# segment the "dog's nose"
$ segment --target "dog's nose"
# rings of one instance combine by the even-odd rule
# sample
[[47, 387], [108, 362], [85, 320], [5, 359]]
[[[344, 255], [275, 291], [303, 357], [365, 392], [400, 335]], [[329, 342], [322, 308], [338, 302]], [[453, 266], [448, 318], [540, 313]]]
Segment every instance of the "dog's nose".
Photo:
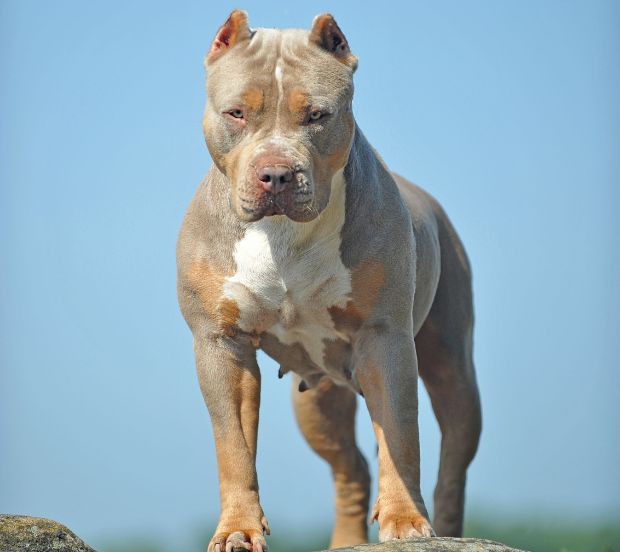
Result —
[[293, 171], [289, 166], [280, 164], [274, 165], [267, 165], [257, 169], [257, 176], [263, 189], [267, 192], [277, 194], [284, 190], [293, 180]]

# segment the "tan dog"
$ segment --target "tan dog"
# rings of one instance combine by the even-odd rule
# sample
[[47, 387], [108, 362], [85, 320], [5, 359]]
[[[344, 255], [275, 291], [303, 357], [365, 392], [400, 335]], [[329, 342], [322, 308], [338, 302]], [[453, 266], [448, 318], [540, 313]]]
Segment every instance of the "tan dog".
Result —
[[299, 426], [312, 448], [331, 465], [335, 482], [336, 516], [332, 548], [367, 541], [369, 482], [367, 463], [355, 444], [354, 423], [357, 393], [364, 395], [378, 443], [378, 496], [370, 518], [379, 520], [381, 540], [434, 535], [420, 491], [417, 383], [419, 373], [427, 388], [442, 432], [441, 461], [435, 497], [434, 531], [440, 535], [461, 535], [466, 470], [475, 453], [481, 425], [480, 408], [472, 358], [473, 320], [470, 271], [466, 255], [453, 227], [436, 201], [401, 177], [391, 174], [357, 127], [352, 114], [353, 74], [358, 61], [331, 15], [317, 16], [311, 30], [249, 30], [246, 13], [235, 10], [218, 32], [206, 60], [208, 97], [203, 129], [214, 164], [189, 207], [178, 242], [178, 290], [181, 309], [193, 333], [198, 375], [215, 434], [221, 497], [221, 517], [208, 551], [267, 550], [264, 534], [270, 532], [261, 506], [255, 465], [261, 376], [256, 361], [256, 348], [261, 348], [281, 365], [280, 374], [294, 372], [294, 404]]

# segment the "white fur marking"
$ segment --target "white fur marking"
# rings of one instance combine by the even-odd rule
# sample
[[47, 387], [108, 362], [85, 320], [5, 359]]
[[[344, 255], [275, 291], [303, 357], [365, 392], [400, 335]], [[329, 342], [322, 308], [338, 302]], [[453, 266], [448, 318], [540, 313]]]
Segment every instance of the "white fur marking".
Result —
[[278, 87], [281, 92], [282, 86], [282, 69], [280, 65], [280, 61], [277, 62], [275, 69], [275, 78], [278, 84]]
[[278, 59], [276, 63], [274, 74], [277, 85], [278, 94], [276, 104], [276, 121], [275, 126], [277, 130], [278, 124], [280, 109], [281, 102], [283, 98], [284, 94], [282, 75], [282, 68], [281, 64], [282, 60]]
[[[269, 331], [285, 344], [300, 343], [308, 353], [312, 361], [324, 370], [324, 339], [346, 338], [337, 332], [327, 309], [332, 306], [346, 307], [351, 289], [350, 271], [343, 265], [340, 256], [340, 232], [344, 223], [345, 189], [342, 169], [333, 178], [330, 202], [321, 215], [311, 222], [297, 223], [283, 217], [265, 218], [249, 225], [243, 238], [236, 243], [234, 254], [237, 269], [234, 275], [226, 279], [223, 294], [236, 302], [240, 310], [239, 327], [245, 331]], [[256, 327], [257, 321], [270, 319], [269, 327]], [[269, 312], [274, 315], [265, 317], [264, 312]]]

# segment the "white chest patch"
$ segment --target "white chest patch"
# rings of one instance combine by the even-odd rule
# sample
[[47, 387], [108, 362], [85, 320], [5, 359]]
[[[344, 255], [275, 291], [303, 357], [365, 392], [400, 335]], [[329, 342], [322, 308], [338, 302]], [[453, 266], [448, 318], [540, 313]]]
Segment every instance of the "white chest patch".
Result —
[[236, 273], [224, 283], [224, 295], [235, 301], [239, 309], [238, 325], [244, 331], [261, 333], [266, 331], [274, 335], [285, 345], [301, 344], [317, 366], [324, 369], [324, 339], [348, 338], [337, 331], [328, 310], [330, 306], [346, 307], [351, 289], [350, 271], [343, 265], [340, 256], [340, 232], [344, 222], [345, 190], [342, 170], [333, 179], [330, 203], [317, 219], [307, 223], [296, 223], [285, 217], [265, 218], [249, 226], [244, 236], [235, 246]]

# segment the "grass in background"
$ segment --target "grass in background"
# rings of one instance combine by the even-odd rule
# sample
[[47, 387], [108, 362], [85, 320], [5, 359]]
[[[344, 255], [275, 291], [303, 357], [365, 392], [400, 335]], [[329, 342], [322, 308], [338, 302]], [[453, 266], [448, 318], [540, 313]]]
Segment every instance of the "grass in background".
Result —
[[[95, 547], [98, 552], [207, 552], [207, 546], [212, 535], [212, 530], [195, 532], [198, 536], [189, 540], [189, 546], [157, 543], [154, 538], [143, 538], [139, 536], [103, 539], [103, 544]], [[270, 552], [306, 552], [327, 550], [329, 542], [329, 529], [323, 529], [311, 535], [303, 535], [303, 533], [285, 534], [279, 533], [273, 537], [267, 537]]]
[[[169, 549], [158, 544], [149, 539], [138, 537], [134, 538], [131, 537], [127, 538], [119, 538], [107, 539], [107, 544], [97, 547], [97, 552], [168, 552]], [[206, 552], [206, 548], [200, 551], [201, 552]]]
[[483, 516], [475, 516], [466, 523], [465, 530], [465, 536], [484, 538], [501, 542], [510, 546], [533, 552], [620, 552], [620, 523], [598, 523], [586, 522], [582, 524], [578, 520], [558, 521], [545, 521], [546, 517], [542, 515], [537, 519], [529, 520], [521, 519], [511, 522], [500, 521], [492, 519], [487, 521]]
[[[529, 521], [522, 518], [512, 522], [497, 521], [488, 516], [475, 515], [466, 523], [465, 536], [482, 538], [498, 541], [513, 547], [533, 552], [620, 552], [620, 523], [607, 522], [598, 524], [589, 522], [583, 524], [576, 521], [545, 521], [545, 516]], [[206, 552], [211, 532], [201, 532], [190, 547], [183, 551], [174, 546], [164, 546], [151, 539], [109, 539], [108, 544], [97, 548], [98, 552]], [[285, 534], [280, 531], [273, 537], [268, 537], [269, 548], [270, 552], [306, 552], [326, 550], [329, 542], [329, 530], [323, 530], [306, 535], [300, 534]]]

